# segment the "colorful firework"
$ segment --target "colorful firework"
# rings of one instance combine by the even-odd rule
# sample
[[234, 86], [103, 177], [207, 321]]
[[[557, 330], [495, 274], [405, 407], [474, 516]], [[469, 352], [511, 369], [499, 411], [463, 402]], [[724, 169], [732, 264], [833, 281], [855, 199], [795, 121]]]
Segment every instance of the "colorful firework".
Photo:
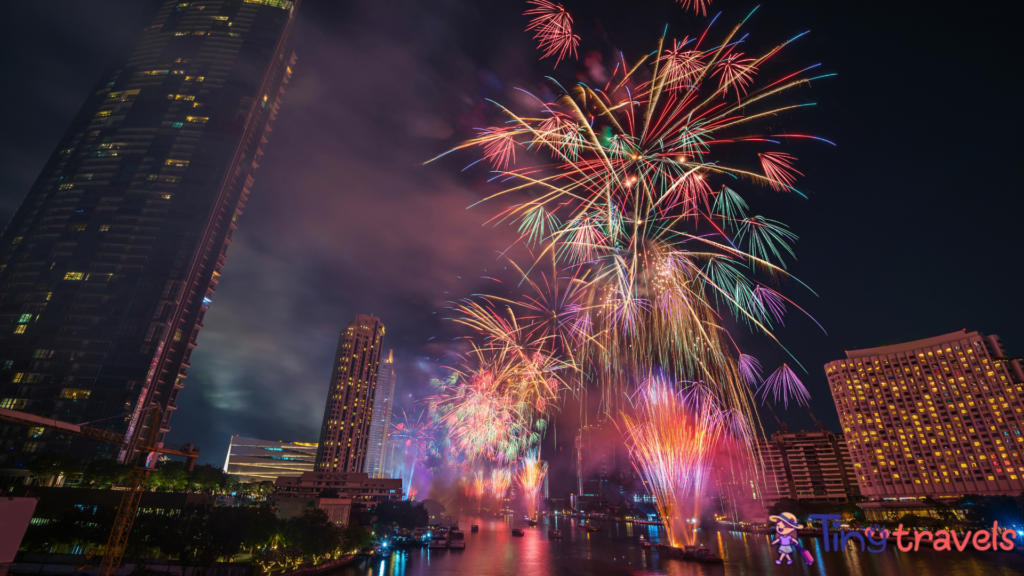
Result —
[[537, 450], [532, 450], [523, 455], [522, 465], [518, 473], [518, 479], [522, 492], [522, 496], [527, 508], [527, 517], [536, 518], [537, 502], [540, 490], [543, 486], [547, 471], [547, 462], [541, 461]]
[[570, 53], [575, 56], [581, 38], [573, 33], [572, 28], [573, 21], [571, 16], [561, 4], [551, 2], [547, 0], [528, 0], [528, 3], [536, 7], [527, 10], [524, 14], [534, 16], [526, 30], [535, 32], [534, 38], [539, 42], [539, 49], [543, 52], [542, 58], [557, 56], [555, 66]]
[[[464, 323], [518, 348], [537, 336], [521, 326], [543, 317], [542, 339], [560, 330], [572, 344], [572, 364], [603, 388], [606, 411], [620, 405], [631, 383], [659, 368], [681, 380], [698, 380], [715, 389], [724, 404], [754, 421], [753, 403], [735, 358], [737, 352], [719, 317], [723, 309], [769, 339], [791, 301], [767, 286], [787, 276], [783, 256], [790, 256], [797, 237], [778, 221], [746, 214], [749, 206], [731, 186], [745, 182], [774, 190], [796, 192], [795, 156], [779, 150], [755, 151], [751, 147], [781, 147], [780, 140], [753, 127], [761, 119], [807, 105], [770, 105], [778, 96], [816, 79], [802, 71], [770, 75], [765, 69], [792, 40], [753, 58], [735, 50], [742, 22], [716, 43], [707, 40], [710, 30], [698, 38], [660, 43], [657, 52], [634, 63], [621, 60], [603, 89], [582, 83], [568, 91], [556, 84], [560, 97], [542, 103], [543, 113], [522, 117], [503, 107], [505, 126], [490, 129], [459, 147], [479, 146], [501, 165], [495, 171], [512, 185], [494, 196], [528, 192], [534, 197], [500, 212], [500, 218], [520, 223], [521, 239], [564, 269], [547, 277], [572, 278], [570, 306], [539, 303], [535, 316], [525, 323], [480, 303], [463, 305]], [[555, 157], [555, 163], [517, 168], [512, 154], [493, 152], [517, 147]], [[684, 5], [703, 11], [706, 2], [689, 2]], [[807, 137], [787, 133], [787, 143]], [[759, 88], [756, 79], [771, 80]]]
[[507, 468], [493, 468], [491, 472], [489, 487], [500, 508], [512, 483], [512, 478], [511, 471]]
[[801, 406], [807, 407], [810, 399], [810, 394], [791, 368], [787, 364], [783, 364], [765, 380], [757, 392], [763, 402], [767, 401], [767, 396], [771, 394], [774, 402], [777, 403], [781, 400], [785, 408], [789, 408], [787, 403], [791, 400]]
[[660, 379], [651, 379], [638, 391], [634, 417], [623, 413], [627, 440], [635, 466], [643, 478], [666, 525], [671, 546], [693, 545], [697, 526], [694, 520], [700, 518], [700, 502], [710, 471], [713, 458], [727, 429], [739, 427], [742, 435], [749, 434], [749, 424], [745, 417], [733, 411], [723, 412], [712, 391], [701, 384], [693, 384], [684, 392], [676, 391], [672, 384]]

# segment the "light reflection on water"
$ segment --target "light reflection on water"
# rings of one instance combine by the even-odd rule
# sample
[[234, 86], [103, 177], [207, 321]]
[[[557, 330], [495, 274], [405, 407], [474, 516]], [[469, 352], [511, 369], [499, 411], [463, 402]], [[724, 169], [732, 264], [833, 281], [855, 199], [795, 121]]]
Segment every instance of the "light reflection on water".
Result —
[[[641, 549], [636, 542], [641, 534], [655, 544], [666, 539], [662, 527], [605, 522], [600, 532], [582, 532], [575, 520], [559, 518], [552, 520], [543, 519], [537, 528], [525, 528], [525, 537], [512, 537], [510, 523], [504, 519], [461, 517], [460, 525], [466, 534], [467, 549], [461, 551], [416, 549], [397, 551], [384, 560], [362, 560], [324, 576], [423, 576], [429, 574], [451, 576], [566, 576], [578, 574], [600, 574], [630, 576], [759, 576], [767, 574], [802, 576], [843, 576], [940, 574], [944, 576], [1016, 576], [1024, 573], [1024, 556], [1014, 553], [978, 552], [936, 552], [930, 549], [913, 552], [898, 552], [892, 543], [881, 555], [852, 550], [826, 553], [819, 537], [803, 536], [800, 541], [816, 560], [812, 566], [806, 566], [794, 556], [794, 565], [777, 566], [769, 535], [722, 531], [701, 531], [699, 537], [703, 544], [720, 554], [726, 561], [721, 565], [706, 565], [661, 557], [654, 551]], [[552, 526], [562, 530], [563, 540], [548, 540], [547, 529]], [[477, 534], [468, 530], [474, 522], [481, 527]]]

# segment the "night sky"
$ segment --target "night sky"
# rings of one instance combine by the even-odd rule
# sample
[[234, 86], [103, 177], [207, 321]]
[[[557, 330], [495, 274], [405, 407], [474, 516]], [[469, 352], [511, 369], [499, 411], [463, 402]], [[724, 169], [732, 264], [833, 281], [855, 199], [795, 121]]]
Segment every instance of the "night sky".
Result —
[[[536, 91], [554, 62], [538, 62], [519, 0], [304, 0], [291, 39], [299, 60], [287, 91], [196, 351], [169, 442], [191, 441], [202, 447], [202, 461], [222, 465], [230, 435], [316, 442], [338, 333], [355, 313], [376, 313], [387, 326], [385, 347], [394, 349], [398, 365], [398, 409], [414, 409], [459, 331], [446, 320], [446, 302], [482, 290], [480, 277], [502, 266], [497, 256], [516, 240], [512, 227], [481, 225], [504, 204], [467, 207], [494, 190], [482, 169], [459, 172], [473, 157], [463, 155], [422, 166], [495, 116], [483, 98], [518, 103], [516, 87]], [[1000, 335], [1012, 356], [1024, 355], [1024, 319], [1019, 298], [1022, 275], [1019, 78], [1015, 17], [987, 5], [793, 0], [765, 2], [746, 28], [752, 48], [768, 48], [810, 29], [780, 63], [789, 71], [820, 62], [838, 76], [798, 92], [800, 99], [819, 103], [781, 122], [838, 143], [793, 145], [809, 199], [763, 192], [754, 195], [759, 213], [787, 223], [800, 238], [790, 271], [817, 292], [817, 296], [791, 282], [785, 290], [828, 330], [792, 312], [777, 335], [803, 366], [815, 413], [834, 431], [840, 427], [821, 367], [851, 349], [879, 346], [967, 329]], [[8, 222], [76, 112], [129, 33], [143, 26], [141, 0], [48, 0], [5, 4], [2, 26], [0, 145], [0, 222]], [[583, 51], [621, 49], [631, 60], [653, 49], [666, 23], [671, 35], [699, 32], [707, 23], [668, 0], [596, 1], [564, 1], [575, 20]], [[715, 28], [722, 35], [757, 4], [740, 0], [714, 0], [710, 13], [724, 12]], [[788, 357], [765, 341], [745, 334], [737, 338], [771, 370]], [[552, 75], [570, 84], [584, 63], [562, 63]], [[796, 429], [811, 427], [810, 418], [792, 409], [783, 416]]]

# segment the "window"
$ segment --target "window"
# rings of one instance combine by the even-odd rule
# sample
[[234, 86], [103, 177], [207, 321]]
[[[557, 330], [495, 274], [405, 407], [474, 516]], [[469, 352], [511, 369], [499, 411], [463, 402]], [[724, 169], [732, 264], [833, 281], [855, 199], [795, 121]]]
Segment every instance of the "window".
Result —
[[5, 398], [0, 401], [0, 408], [10, 409], [15, 410], [20, 410], [26, 407], [28, 402], [27, 399], [9, 398]]
[[42, 443], [38, 442], [26, 442], [23, 446], [23, 452], [35, 452], [41, 447]]
[[14, 334], [21, 334], [25, 333], [26, 328], [26, 324], [20, 324], [14, 328]]
[[59, 185], [59, 190], [68, 190], [72, 189], [73, 185], [74, 184], [68, 183], [64, 184]]
[[81, 272], [67, 272], [64, 277], [64, 280], [80, 281], [85, 279], [85, 273]]
[[110, 225], [102, 225], [99, 227], [99, 231], [102, 232], [108, 232], [110, 229]]
[[19, 323], [25, 323], [29, 322], [32, 318], [34, 316], [31, 314], [22, 314], [19, 318]]
[[28, 436], [32, 438], [36, 438], [41, 437], [46, 428], [41, 427], [30, 427], [28, 431]]
[[66, 388], [61, 390], [60, 398], [74, 400], [87, 400], [91, 394], [91, 391], [78, 389]]
[[184, 168], [189, 165], [189, 161], [186, 160], [168, 159], [165, 162], [165, 166], [169, 166], [173, 167]]
[[208, 117], [188, 116], [187, 115], [186, 120], [191, 123], [199, 123], [204, 124], [208, 121]]
[[69, 226], [69, 231], [78, 232], [85, 231], [87, 226], [86, 224], [73, 224]]
[[53, 355], [53, 350], [45, 349], [35, 349], [33, 353], [33, 359], [50, 359]]
[[12, 245], [15, 245], [20, 243], [23, 239], [23, 237], [19, 236], [20, 237], [15, 237], [12, 241]]

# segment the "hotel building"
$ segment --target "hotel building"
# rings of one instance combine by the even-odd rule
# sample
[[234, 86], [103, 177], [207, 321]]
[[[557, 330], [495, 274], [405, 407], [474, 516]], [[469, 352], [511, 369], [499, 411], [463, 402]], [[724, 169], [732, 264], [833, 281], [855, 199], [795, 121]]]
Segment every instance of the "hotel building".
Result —
[[[296, 59], [287, 41], [298, 0], [163, 0], [125, 53], [110, 66], [92, 90], [0, 238], [0, 406], [72, 423], [94, 422], [93, 426], [129, 436], [148, 430], [151, 421], [142, 410], [156, 402], [163, 409], [157, 439], [163, 442], [188, 375], [191, 355], [216, 290], [228, 251]], [[20, 468], [39, 452], [63, 452], [82, 460], [118, 457], [123, 447], [47, 430], [30, 433], [23, 426], [0, 425], [0, 467]]]
[[385, 329], [379, 318], [369, 315], [357, 314], [340, 335], [321, 428], [314, 470], [321, 472], [363, 473], [366, 467], [373, 407], [377, 387], [381, 353]]
[[859, 500], [860, 494], [856, 480], [853, 476], [854, 468], [844, 436], [827, 431], [801, 432], [776, 432], [768, 439], [762, 439], [758, 444], [763, 470], [761, 493], [763, 503], [767, 508], [780, 499], [787, 498], [816, 503], [842, 503]]
[[908, 497], [956, 497], [964, 494], [1017, 495], [1024, 491], [1024, 435], [1021, 397], [1024, 393], [1024, 375], [1019, 358], [1009, 359], [998, 337], [962, 331], [913, 342], [847, 352], [847, 358], [824, 366], [847, 439], [857, 481], [864, 496], [875, 500]]
[[317, 447], [316, 443], [270, 441], [242, 437], [237, 435], [232, 437], [223, 469], [225, 473], [237, 476], [241, 482], [251, 482], [274, 481], [280, 476], [292, 475], [313, 471]]
[[373, 479], [364, 473], [326, 472], [309, 472], [296, 476], [281, 476], [274, 482], [277, 488], [276, 497], [317, 498], [325, 491], [337, 491], [337, 496], [330, 497], [349, 498], [357, 502], [364, 502], [370, 505], [384, 501], [400, 501], [403, 495], [401, 479]]
[[389, 351], [389, 356], [382, 364], [379, 372], [378, 383], [373, 406], [368, 450], [365, 471], [372, 478], [378, 478], [389, 477], [388, 471], [384, 467], [387, 454], [385, 449], [387, 444], [392, 412], [396, 382], [396, 377], [393, 356], [393, 351]]

